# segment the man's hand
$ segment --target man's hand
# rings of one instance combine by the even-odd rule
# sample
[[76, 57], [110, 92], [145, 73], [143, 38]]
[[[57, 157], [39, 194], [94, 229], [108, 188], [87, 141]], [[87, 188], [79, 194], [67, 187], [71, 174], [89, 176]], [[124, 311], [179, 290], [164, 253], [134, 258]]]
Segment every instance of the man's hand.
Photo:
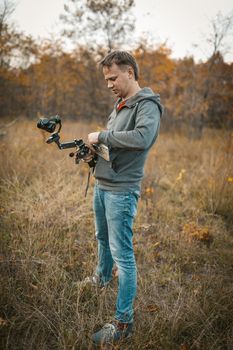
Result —
[[91, 161], [94, 157], [94, 153], [93, 153], [92, 149], [90, 149], [87, 155], [83, 158], [81, 159], [86, 163], [87, 163]]
[[97, 143], [98, 143], [98, 139], [100, 132], [95, 132], [88, 134], [88, 141], [90, 145]]

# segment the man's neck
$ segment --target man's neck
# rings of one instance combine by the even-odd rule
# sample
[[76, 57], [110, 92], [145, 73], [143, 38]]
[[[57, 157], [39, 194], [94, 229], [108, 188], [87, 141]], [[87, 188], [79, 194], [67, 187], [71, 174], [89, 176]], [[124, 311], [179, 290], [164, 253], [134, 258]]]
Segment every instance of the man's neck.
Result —
[[134, 86], [132, 88], [128, 93], [127, 96], [121, 98], [122, 101], [126, 100], [132, 97], [138, 93], [141, 89], [138, 83], [136, 82]]

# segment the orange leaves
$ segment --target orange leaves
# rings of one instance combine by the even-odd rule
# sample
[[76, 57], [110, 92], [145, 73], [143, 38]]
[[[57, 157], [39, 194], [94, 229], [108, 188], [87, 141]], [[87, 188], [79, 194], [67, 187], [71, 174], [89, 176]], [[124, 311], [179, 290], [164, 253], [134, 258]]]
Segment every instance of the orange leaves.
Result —
[[153, 49], [149, 49], [145, 43], [141, 43], [135, 51], [134, 53], [139, 65], [141, 74], [140, 75], [140, 81], [142, 85], [150, 85], [150, 87], [156, 91], [159, 90], [161, 95], [166, 94], [169, 88], [169, 83], [173, 74], [175, 67], [175, 63], [170, 57], [171, 52], [165, 45], [161, 45]]
[[152, 187], [147, 187], [145, 190], [145, 194], [148, 195], [150, 195], [154, 193], [154, 188]]
[[146, 200], [146, 201], [150, 199], [154, 199], [153, 198], [155, 194], [155, 186], [153, 182], [149, 181], [146, 182], [142, 189], [142, 190], [141, 194], [142, 198]]
[[206, 226], [200, 226], [197, 224], [193, 222], [189, 222], [189, 223], [184, 224], [182, 228], [182, 232], [186, 235], [189, 241], [195, 240], [201, 242], [209, 244], [211, 243], [213, 239], [212, 235], [211, 235], [208, 227]]

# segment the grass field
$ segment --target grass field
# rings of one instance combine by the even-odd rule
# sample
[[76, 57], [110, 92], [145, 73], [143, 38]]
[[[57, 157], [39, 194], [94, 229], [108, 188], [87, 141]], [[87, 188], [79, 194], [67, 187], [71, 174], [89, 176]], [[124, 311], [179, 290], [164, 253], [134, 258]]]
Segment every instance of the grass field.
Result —
[[[130, 342], [120, 344], [114, 349], [195, 350], [233, 350], [233, 134], [229, 131], [205, 130], [202, 138], [189, 140], [184, 134], [172, 133], [161, 133], [157, 143], [151, 151], [146, 165], [145, 174], [135, 227], [134, 242], [138, 268], [138, 292], [135, 304], [135, 333]], [[0, 141], [0, 187], [1, 241], [0, 262], [1, 274], [0, 349], [50, 350], [93, 349], [89, 338], [93, 331], [113, 318], [117, 288], [117, 275], [114, 279], [113, 285], [105, 290], [95, 290], [79, 282], [92, 273], [96, 263], [96, 247], [92, 206], [93, 178], [87, 197], [84, 197], [88, 169], [85, 163], [77, 165], [68, 156], [69, 151], [59, 151], [56, 146], [45, 144], [46, 135], [36, 128], [35, 123], [19, 119]], [[68, 141], [81, 137], [85, 139], [88, 132], [95, 130], [96, 126], [66, 121], [62, 131], [62, 141]]]

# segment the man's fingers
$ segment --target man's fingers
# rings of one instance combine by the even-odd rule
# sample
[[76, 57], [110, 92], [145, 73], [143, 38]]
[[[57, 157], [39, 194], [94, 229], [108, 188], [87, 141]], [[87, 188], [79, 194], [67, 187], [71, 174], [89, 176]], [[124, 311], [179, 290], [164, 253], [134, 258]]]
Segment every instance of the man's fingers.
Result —
[[91, 144], [98, 143], [98, 137], [100, 133], [101, 132], [95, 132], [88, 134], [88, 142]]
[[88, 144], [88, 146], [90, 149], [90, 150], [92, 153], [93, 155], [95, 153], [95, 149], [92, 144]]
[[92, 160], [94, 156], [94, 153], [90, 146], [88, 144], [89, 149], [90, 148], [88, 153], [83, 159], [84, 162], [88, 162]]

